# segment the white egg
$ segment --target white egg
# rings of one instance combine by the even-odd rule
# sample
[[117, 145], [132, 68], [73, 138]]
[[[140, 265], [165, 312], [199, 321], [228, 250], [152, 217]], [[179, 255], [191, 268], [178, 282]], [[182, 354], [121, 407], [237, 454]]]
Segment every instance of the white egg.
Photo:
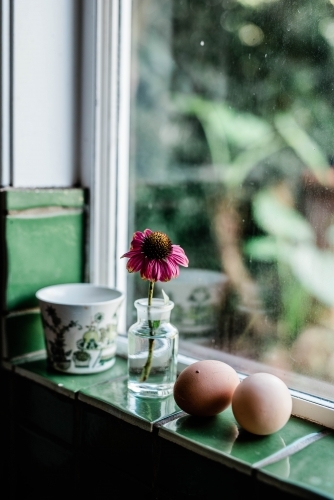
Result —
[[291, 416], [292, 406], [292, 399], [288, 388], [284, 382], [275, 375], [261, 372], [250, 375], [243, 380], [236, 388], [233, 394], [232, 403], [232, 410], [235, 418], [239, 425], [251, 433], [261, 435], [268, 435], [278, 431], [285, 425]]

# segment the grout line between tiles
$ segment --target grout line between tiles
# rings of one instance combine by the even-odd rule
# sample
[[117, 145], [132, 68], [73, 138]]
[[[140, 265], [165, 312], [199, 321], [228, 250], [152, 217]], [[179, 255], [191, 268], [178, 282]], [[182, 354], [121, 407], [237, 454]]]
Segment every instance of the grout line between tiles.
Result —
[[264, 467], [268, 465], [276, 462], [284, 458], [286, 458], [294, 454], [308, 446], [314, 442], [332, 433], [330, 430], [325, 430], [323, 431], [317, 432], [306, 435], [287, 446], [283, 449], [259, 461], [252, 465], [253, 469], [258, 469]]
[[173, 413], [166, 417], [161, 418], [160, 420], [154, 423], [154, 427], [157, 428], [158, 428], [164, 425], [169, 422], [182, 417], [188, 415], [187, 413], [181, 410], [180, 410]]

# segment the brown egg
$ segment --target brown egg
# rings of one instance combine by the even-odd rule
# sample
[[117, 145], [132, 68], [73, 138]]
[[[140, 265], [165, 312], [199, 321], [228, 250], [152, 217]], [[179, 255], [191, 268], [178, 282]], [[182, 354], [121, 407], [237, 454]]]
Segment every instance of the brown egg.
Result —
[[185, 412], [195, 416], [212, 416], [217, 414], [224, 410], [231, 404], [233, 393], [240, 381], [236, 371], [230, 366], [223, 362], [215, 360], [204, 360], [193, 363], [183, 370], [178, 377], [174, 385], [174, 399], [178, 406]]
[[255, 373], [245, 378], [236, 389], [233, 395], [232, 402], [232, 410], [235, 418], [240, 426], [251, 433], [261, 435], [269, 435], [281, 429], [287, 422], [291, 414], [292, 408], [292, 398], [288, 388], [282, 380], [273, 374], [265, 373]]

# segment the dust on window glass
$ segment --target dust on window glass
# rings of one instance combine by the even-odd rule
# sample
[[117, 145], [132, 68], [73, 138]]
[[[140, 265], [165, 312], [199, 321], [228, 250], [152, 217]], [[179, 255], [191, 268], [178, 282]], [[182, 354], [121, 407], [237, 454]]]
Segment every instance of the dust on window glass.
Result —
[[[190, 349], [203, 357], [223, 353], [259, 363], [263, 366], [294, 374], [290, 385], [309, 389], [315, 381], [319, 394], [334, 401], [334, 185], [334, 0], [158, 0], [133, 0], [131, 141], [130, 232], [147, 228], [166, 232], [174, 243], [182, 246], [190, 260], [189, 269], [181, 269], [179, 279], [156, 285], [155, 296], [163, 289], [175, 303], [172, 320], [180, 330], [181, 350]], [[129, 275], [128, 324], [134, 321], [133, 300], [146, 295], [147, 285], [136, 275]]]

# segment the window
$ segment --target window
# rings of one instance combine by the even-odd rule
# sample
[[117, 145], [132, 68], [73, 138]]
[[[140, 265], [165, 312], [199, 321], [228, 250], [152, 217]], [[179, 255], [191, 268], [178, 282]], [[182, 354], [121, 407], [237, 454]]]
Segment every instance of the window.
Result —
[[[283, 377], [291, 389], [319, 397], [318, 403], [331, 408], [334, 403], [334, 291], [334, 192], [332, 131], [334, 48], [334, 1], [242, 0], [165, 0], [161, 2], [133, 0], [132, 11], [130, 169], [129, 182], [129, 230], [126, 248], [134, 230], [149, 228], [166, 232], [174, 242], [182, 246], [190, 259], [190, 264], [175, 281], [155, 286], [155, 296], [163, 288], [176, 303], [172, 318], [180, 328], [182, 353], [199, 358], [215, 357], [231, 364], [240, 372], [271, 371]], [[127, 327], [134, 321], [133, 299], [146, 295], [146, 284], [136, 275], [127, 275]]]

